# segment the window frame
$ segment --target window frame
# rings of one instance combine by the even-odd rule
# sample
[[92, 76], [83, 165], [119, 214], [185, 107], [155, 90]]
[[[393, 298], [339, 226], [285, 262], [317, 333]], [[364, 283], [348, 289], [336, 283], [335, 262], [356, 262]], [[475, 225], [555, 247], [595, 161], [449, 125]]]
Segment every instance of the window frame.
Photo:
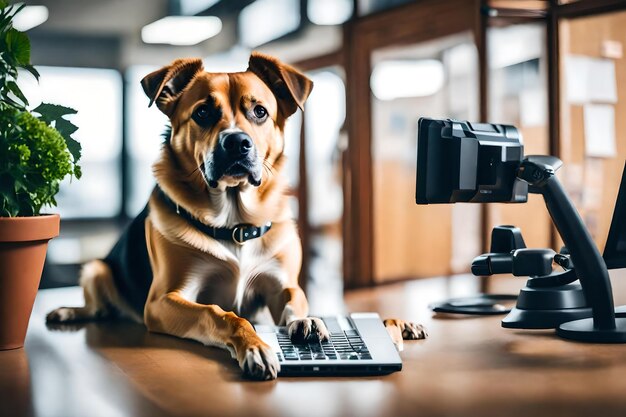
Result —
[[[344, 287], [349, 288], [374, 286], [373, 221], [372, 158], [371, 148], [372, 142], [372, 103], [369, 82], [372, 69], [370, 60], [372, 52], [376, 49], [391, 46], [413, 44], [464, 32], [472, 32], [475, 38], [479, 59], [479, 69], [486, 61], [483, 16], [481, 12], [482, 0], [425, 0], [419, 2], [406, 4], [385, 11], [349, 21], [344, 26], [344, 36], [347, 106], [346, 120], [348, 131], [348, 149], [345, 175], [346, 179], [344, 214]], [[481, 73], [479, 80], [479, 113], [482, 120], [486, 115], [486, 77]]]

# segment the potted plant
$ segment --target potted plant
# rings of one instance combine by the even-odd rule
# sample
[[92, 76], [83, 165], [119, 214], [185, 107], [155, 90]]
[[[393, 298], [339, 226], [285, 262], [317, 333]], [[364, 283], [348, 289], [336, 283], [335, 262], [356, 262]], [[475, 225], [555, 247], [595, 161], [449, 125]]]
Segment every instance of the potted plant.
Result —
[[59, 190], [59, 183], [68, 175], [79, 178], [81, 173], [79, 165], [81, 145], [70, 136], [78, 129], [63, 116], [77, 112], [69, 108], [43, 103], [31, 111], [27, 110], [28, 102], [17, 83], [19, 70], [27, 71], [38, 80], [39, 74], [30, 63], [30, 43], [27, 35], [12, 28], [12, 19], [24, 6], [8, 5], [4, 0], [0, 0], [0, 350], [18, 348], [23, 346], [29, 319], [43, 269], [48, 241], [59, 234], [60, 219], [58, 214], [39, 214], [43, 207], [56, 205], [55, 196]]

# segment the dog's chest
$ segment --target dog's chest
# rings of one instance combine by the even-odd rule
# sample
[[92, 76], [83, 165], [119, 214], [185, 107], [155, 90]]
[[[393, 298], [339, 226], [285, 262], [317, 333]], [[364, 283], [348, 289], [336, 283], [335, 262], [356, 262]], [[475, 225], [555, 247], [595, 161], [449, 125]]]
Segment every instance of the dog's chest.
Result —
[[282, 288], [286, 275], [276, 258], [263, 253], [258, 249], [260, 242], [247, 242], [243, 247], [231, 245], [228, 248], [236, 260], [222, 261], [212, 257], [204, 259], [195, 259], [191, 269], [190, 277], [186, 277], [183, 295], [186, 299], [204, 304], [215, 304], [227, 311], [234, 311], [238, 314], [244, 316], [255, 313], [257, 309], [264, 305], [267, 296], [276, 289]]

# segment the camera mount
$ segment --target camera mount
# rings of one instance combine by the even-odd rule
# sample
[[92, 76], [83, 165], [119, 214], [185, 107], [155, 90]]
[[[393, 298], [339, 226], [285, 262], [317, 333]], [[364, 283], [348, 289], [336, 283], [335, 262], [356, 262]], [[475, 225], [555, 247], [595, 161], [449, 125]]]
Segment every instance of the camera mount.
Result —
[[551, 218], [567, 248], [575, 268], [575, 276], [579, 279], [584, 297], [592, 312], [592, 317], [575, 320], [563, 323], [557, 327], [557, 334], [562, 337], [580, 341], [602, 343], [626, 343], [626, 317], [616, 317], [611, 285], [606, 265], [576, 209], [554, 173], [562, 166], [562, 161], [553, 156], [529, 156], [521, 162], [516, 176], [529, 184], [529, 192], [542, 195]]
[[[589, 342], [626, 343], [626, 316], [621, 313], [616, 317], [611, 286], [606, 265], [583, 222], [554, 173], [563, 165], [558, 158], [550, 156], [531, 156], [524, 158], [522, 134], [514, 126], [447, 119], [419, 118], [418, 126], [416, 197], [416, 204], [483, 203], [505, 202], [510, 203], [525, 203], [529, 192], [542, 195], [549, 213], [569, 252], [569, 256], [551, 251], [521, 248], [509, 253], [493, 253], [477, 259], [475, 272], [500, 273], [510, 270], [514, 275], [527, 275], [531, 277], [518, 298], [518, 310], [526, 310], [525, 317], [521, 317], [527, 324], [536, 319], [535, 328], [550, 321], [550, 327], [557, 327], [557, 334], [562, 337]], [[567, 270], [559, 274], [551, 274], [552, 259]], [[619, 239], [615, 248], [618, 258], [622, 245]], [[502, 324], [506, 327], [516, 327], [507, 323], [507, 318]], [[621, 265], [624, 259], [620, 258], [616, 262]], [[578, 278], [580, 285], [572, 284]], [[615, 233], [625, 228], [620, 226]]]
[[[587, 304], [581, 286], [573, 283], [577, 278], [571, 261], [567, 255], [555, 253], [552, 249], [530, 249], [526, 248], [520, 229], [513, 226], [496, 226], [492, 231], [490, 253], [480, 255], [474, 259], [471, 270], [474, 275], [481, 276], [497, 274], [511, 274], [522, 277], [529, 277], [525, 287], [520, 291], [516, 305], [502, 321], [502, 326], [506, 328], [529, 329], [545, 329], [556, 328], [562, 323], [593, 316], [591, 309]], [[562, 266], [566, 271], [553, 273], [552, 268], [553, 261]]]

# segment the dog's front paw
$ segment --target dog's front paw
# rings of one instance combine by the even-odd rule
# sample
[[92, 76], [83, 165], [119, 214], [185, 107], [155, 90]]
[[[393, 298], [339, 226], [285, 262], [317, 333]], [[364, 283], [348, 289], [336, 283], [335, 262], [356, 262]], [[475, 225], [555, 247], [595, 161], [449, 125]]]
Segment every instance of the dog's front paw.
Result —
[[77, 320], [76, 308], [62, 307], [54, 310], [49, 313], [46, 317], [46, 323], [65, 323], [78, 321]]
[[426, 329], [420, 324], [397, 319], [385, 319], [383, 322], [394, 343], [397, 347], [399, 351], [403, 351], [403, 340], [411, 340], [426, 339], [428, 336]]
[[307, 318], [295, 320], [289, 324], [288, 331], [290, 338], [294, 343], [300, 343], [309, 340], [317, 340], [324, 341], [330, 339], [330, 335], [324, 323], [321, 319], [313, 317], [309, 317]]
[[276, 355], [269, 346], [262, 342], [258, 342], [245, 348], [239, 360], [239, 364], [243, 371], [245, 377], [257, 380], [269, 380], [277, 378], [280, 367], [277, 356]]

